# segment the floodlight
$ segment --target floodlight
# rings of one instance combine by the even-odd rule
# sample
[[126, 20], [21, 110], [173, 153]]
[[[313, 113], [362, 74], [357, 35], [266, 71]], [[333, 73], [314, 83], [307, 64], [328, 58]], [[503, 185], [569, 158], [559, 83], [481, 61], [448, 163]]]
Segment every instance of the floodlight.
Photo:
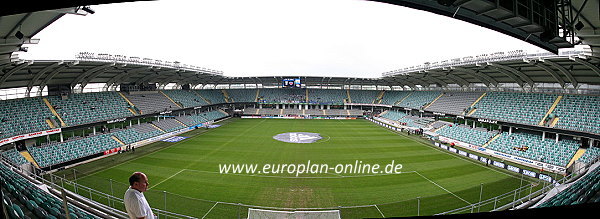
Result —
[[23, 39], [24, 35], [21, 31], [17, 31], [14, 36], [18, 38], [19, 39]]
[[90, 6], [85, 6], [81, 8], [83, 9], [81, 10], [83, 10], [88, 13], [90, 14], [94, 14], [96, 12], [89, 7]]

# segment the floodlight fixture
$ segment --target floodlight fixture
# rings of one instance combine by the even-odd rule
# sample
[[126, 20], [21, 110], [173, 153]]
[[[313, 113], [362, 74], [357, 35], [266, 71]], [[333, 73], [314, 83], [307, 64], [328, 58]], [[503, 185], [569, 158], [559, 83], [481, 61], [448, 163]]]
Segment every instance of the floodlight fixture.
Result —
[[20, 31], [17, 31], [14, 36], [18, 38], [20, 40], [24, 38], [24, 34]]
[[94, 14], [96, 12], [93, 10], [88, 6], [84, 6], [83, 5], [82, 10], [90, 14]]

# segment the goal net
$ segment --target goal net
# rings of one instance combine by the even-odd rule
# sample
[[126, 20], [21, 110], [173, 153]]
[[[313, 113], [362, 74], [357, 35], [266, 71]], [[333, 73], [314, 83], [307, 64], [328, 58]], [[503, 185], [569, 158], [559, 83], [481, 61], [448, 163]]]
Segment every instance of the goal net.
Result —
[[248, 213], [248, 219], [341, 219], [340, 212], [339, 210], [310, 211], [281, 211], [271, 210], [257, 209], [249, 208]]

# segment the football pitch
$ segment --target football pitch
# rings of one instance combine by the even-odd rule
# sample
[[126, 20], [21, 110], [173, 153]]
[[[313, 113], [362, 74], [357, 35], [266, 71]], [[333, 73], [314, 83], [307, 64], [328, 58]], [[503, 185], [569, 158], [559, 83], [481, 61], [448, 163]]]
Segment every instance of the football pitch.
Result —
[[[224, 121], [221, 127], [206, 130], [200, 129], [182, 135], [190, 137], [178, 142], [159, 142], [145, 146], [135, 151], [116, 155], [75, 167], [76, 171], [69, 169], [56, 174], [72, 179], [76, 179], [77, 183], [121, 199], [128, 186], [128, 178], [134, 171], [142, 171], [149, 177], [149, 189], [145, 194], [152, 207], [199, 218], [231, 218], [246, 217], [248, 208], [259, 208], [277, 210], [310, 210], [327, 209], [340, 210], [342, 218], [409, 216], [437, 214], [466, 206], [507, 193], [524, 186], [532, 185], [533, 192], [540, 187], [539, 182], [463, 157], [446, 152], [415, 136], [408, 136], [391, 131], [366, 120], [324, 120], [240, 119], [235, 118]], [[273, 136], [291, 132], [318, 133], [322, 138], [313, 143], [289, 143], [276, 140]], [[77, 193], [123, 210], [123, 204], [107, 201], [107, 196], [79, 188]], [[247, 169], [233, 174], [233, 165], [256, 165], [256, 171], [250, 173]], [[512, 195], [510, 200], [498, 200], [492, 205], [499, 206], [513, 200]], [[488, 211], [495, 206], [481, 206], [473, 211]], [[222, 173], [227, 164], [230, 168], [228, 173]], [[526, 196], [520, 192], [514, 198]], [[64, 187], [75, 190], [71, 184]]]

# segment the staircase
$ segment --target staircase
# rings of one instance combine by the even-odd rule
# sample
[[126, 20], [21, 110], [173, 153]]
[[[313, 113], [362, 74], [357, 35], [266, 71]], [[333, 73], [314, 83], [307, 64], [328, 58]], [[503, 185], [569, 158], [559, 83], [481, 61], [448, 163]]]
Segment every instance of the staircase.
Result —
[[39, 168], [39, 166], [35, 160], [33, 158], [29, 152], [25, 150], [26, 151], [21, 151], [20, 153], [25, 159], [33, 164], [38, 168]]
[[[134, 106], [135, 106], [123, 93], [119, 92], [117, 92], [129, 105], [133, 107]], [[128, 109], [133, 115], [137, 115], [139, 114], [132, 109], [133, 108], [128, 108]], [[140, 110], [140, 114], [142, 113]]]
[[183, 108], [182, 105], [176, 102], [166, 94], [162, 91], [158, 91], [162, 94], [173, 103], [180, 108]]
[[376, 104], [380, 104], [385, 94], [385, 90], [382, 90], [377, 97], [376, 101], [375, 99], [373, 103]]
[[166, 133], [166, 131], [165, 131], [154, 124], [150, 123], [148, 123], [158, 130], [163, 131], [161, 132]]
[[55, 129], [53, 128], [57, 128], [54, 124], [50, 119], [46, 119], [45, 122], [51, 127], [49, 128]]
[[570, 161], [567, 166], [567, 168], [569, 167], [577, 160], [582, 156], [585, 154], [586, 150], [586, 149], [581, 148], [579, 149], [578, 150], [574, 156]]
[[563, 96], [561, 95], [557, 97], [553, 104], [542, 119], [539, 123], [540, 126], [544, 126], [545, 125], [545, 121], [547, 117], [551, 114], [559, 103]]
[[347, 103], [352, 103], [351, 97], [349, 92], [349, 88], [347, 91], [346, 89], [347, 99]]
[[[487, 93], [483, 93], [476, 101], [471, 104], [469, 108], [473, 108], [484, 96], [486, 96]], [[477, 109], [473, 109], [467, 113], [467, 116], [469, 116], [473, 114], [476, 110]]]
[[59, 115], [54, 108], [47, 98], [43, 97], [45, 98], [42, 98], [42, 99], [47, 106], [50, 110], [54, 116], [56, 116], [60, 122], [61, 123], [61, 127], [65, 127], [67, 126]]
[[[202, 99], [209, 104], [212, 104], [209, 100], [205, 98], [197, 91], [193, 91], [192, 93], [194, 93], [194, 94]], [[257, 94], [258, 96], [258, 92], [257, 90]]]
[[424, 107], [425, 110], [427, 108], [440, 98], [444, 95], [443, 93], [441, 94], [431, 102]]
[[499, 137], [500, 137], [501, 134], [500, 133], [498, 134], [492, 138], [487, 142], [483, 145], [481, 146], [484, 148], [486, 147], [492, 142]]
[[127, 145], [115, 136], [111, 136], [111, 138], [119, 143], [124, 146], [125, 145]]
[[256, 90], [255, 102], [258, 102], [258, 98], [260, 93], [260, 89], [258, 87]]
[[394, 105], [398, 105], [414, 93], [415, 92], [410, 92], [412, 93], [408, 93], [410, 94], [404, 97], [404, 98], [400, 100], [395, 103], [394, 104]]
[[229, 96], [227, 91], [223, 89], [223, 90], [220, 91], [223, 93], [225, 102], [228, 103], [232, 102], [229, 100], [231, 100], [230, 96]]

